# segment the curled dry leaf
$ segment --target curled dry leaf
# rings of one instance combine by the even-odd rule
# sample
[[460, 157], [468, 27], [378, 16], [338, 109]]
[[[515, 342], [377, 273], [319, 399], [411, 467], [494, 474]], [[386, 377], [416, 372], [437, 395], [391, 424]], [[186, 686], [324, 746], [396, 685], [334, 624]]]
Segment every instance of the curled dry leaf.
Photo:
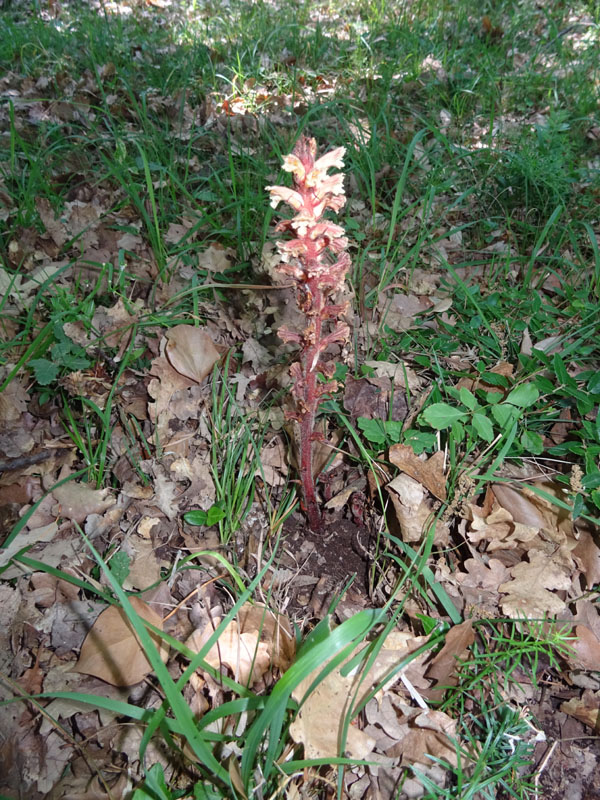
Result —
[[510, 511], [495, 504], [494, 508], [488, 516], [484, 518], [479, 515], [475, 514], [467, 532], [467, 537], [471, 543], [476, 544], [483, 541], [487, 542], [486, 551], [490, 553], [499, 550], [510, 550], [520, 548], [526, 549], [538, 538], [539, 528], [535, 526], [531, 527], [515, 522]]
[[[232, 671], [235, 680], [239, 683], [249, 686], [259, 681], [270, 668], [285, 671], [292, 662], [295, 652], [295, 641], [288, 618], [284, 615], [274, 613], [264, 606], [247, 603], [239, 610], [237, 618], [229, 623], [203, 659], [217, 670], [224, 664]], [[220, 622], [218, 618], [201, 631], [197, 630], [188, 638], [186, 645], [195, 652], [199, 652], [213, 634]]]
[[433, 454], [430, 458], [423, 460], [416, 455], [412, 447], [408, 445], [396, 444], [389, 449], [389, 460], [402, 471], [419, 482], [438, 499], [445, 501], [447, 496], [445, 476], [443, 472], [444, 462], [444, 453], [440, 451]]
[[594, 692], [588, 689], [584, 691], [581, 699], [575, 697], [564, 703], [559, 707], [562, 712], [574, 717], [587, 726], [597, 731], [600, 731], [600, 692]]
[[190, 325], [178, 325], [168, 331], [166, 335], [168, 341], [165, 350], [168, 359], [175, 370], [181, 374], [199, 383], [209, 375], [220, 356], [210, 336], [201, 329]]
[[513, 488], [504, 484], [493, 484], [492, 490], [498, 501], [501, 507], [509, 511], [513, 520], [518, 523], [537, 529], [543, 528], [546, 524], [546, 520], [534, 503], [527, 498], [520, 492]]
[[[131, 686], [143, 680], [153, 669], [124, 611], [116, 606], [111, 606], [101, 613], [89, 632], [82, 646], [79, 659], [73, 670], [95, 676], [115, 686]], [[133, 596], [128, 599], [137, 615], [158, 628], [162, 629], [162, 618], [138, 597]], [[168, 647], [158, 635], [151, 631], [150, 635], [160, 654], [162, 661], [166, 662], [168, 655]]]
[[445, 688], [456, 685], [458, 681], [457, 670], [460, 660], [466, 657], [468, 648], [473, 644], [475, 638], [472, 625], [472, 620], [469, 619], [453, 627], [448, 631], [444, 645], [440, 651], [431, 661], [426, 672], [426, 677], [436, 681], [436, 685], [429, 691], [428, 696], [431, 700], [438, 701], [442, 700]]
[[[386, 486], [393, 504], [401, 531], [402, 537], [405, 542], [420, 542], [426, 534], [430, 525], [434, 522], [433, 509], [422, 484], [407, 474], [402, 473], [395, 478]], [[447, 526], [438, 519], [435, 523], [434, 543], [444, 545], [448, 543], [449, 537], [449, 531]]]

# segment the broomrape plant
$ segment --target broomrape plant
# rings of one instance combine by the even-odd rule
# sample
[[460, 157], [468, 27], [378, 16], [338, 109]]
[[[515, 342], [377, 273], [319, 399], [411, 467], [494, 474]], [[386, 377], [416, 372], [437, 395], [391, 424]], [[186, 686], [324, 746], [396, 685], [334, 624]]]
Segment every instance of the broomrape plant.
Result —
[[[342, 290], [351, 262], [347, 252], [348, 240], [342, 227], [322, 217], [328, 208], [337, 213], [345, 203], [343, 173], [327, 174], [330, 167], [343, 168], [344, 147], [337, 148], [316, 159], [316, 140], [302, 135], [291, 154], [284, 157], [283, 169], [293, 174], [294, 189], [283, 186], [268, 186], [273, 209], [283, 200], [297, 213], [293, 218], [281, 220], [276, 227], [276, 231], [288, 234], [287, 238], [276, 243], [282, 261], [276, 269], [296, 282], [296, 303], [307, 319], [306, 327], [300, 334], [282, 326], [277, 334], [285, 342], [293, 342], [300, 347], [299, 360], [291, 365], [290, 371], [295, 409], [287, 414], [288, 418], [296, 420], [300, 427], [300, 475], [309, 524], [312, 531], [321, 531], [323, 520], [317, 501], [312, 463], [312, 442], [324, 438], [314, 430], [317, 412], [325, 394], [337, 390], [337, 383], [333, 380], [334, 364], [321, 361], [322, 354], [332, 343], [344, 343], [349, 337], [349, 326], [339, 319], [347, 311], [348, 303], [333, 303], [335, 295]], [[319, 373], [326, 379], [319, 383]]]

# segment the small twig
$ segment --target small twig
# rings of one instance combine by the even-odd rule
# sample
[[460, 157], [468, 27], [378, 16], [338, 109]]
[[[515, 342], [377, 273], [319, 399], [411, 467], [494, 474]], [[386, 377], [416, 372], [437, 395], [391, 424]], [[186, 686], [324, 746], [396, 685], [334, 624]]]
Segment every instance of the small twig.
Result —
[[539, 780], [542, 773], [546, 767], [559, 741], [554, 741], [547, 752], [542, 761], [534, 777], [534, 790], [536, 794], [539, 792]]

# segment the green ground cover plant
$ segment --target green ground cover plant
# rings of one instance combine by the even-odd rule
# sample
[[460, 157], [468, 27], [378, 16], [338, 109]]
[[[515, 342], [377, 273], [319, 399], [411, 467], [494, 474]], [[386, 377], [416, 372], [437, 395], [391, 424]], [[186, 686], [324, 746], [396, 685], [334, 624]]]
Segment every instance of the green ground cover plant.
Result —
[[[0, 657], [2, 797], [211, 798], [485, 798], [585, 797], [563, 777], [574, 772], [589, 782], [600, 763], [597, 747], [600, 553], [600, 121], [598, 105], [599, 4], [406, 0], [340, 2], [51, 2], [16, 0], [0, 4]], [[308, 181], [304, 162], [329, 154], [330, 162]], [[271, 202], [280, 198], [298, 215], [312, 208], [309, 226]]]

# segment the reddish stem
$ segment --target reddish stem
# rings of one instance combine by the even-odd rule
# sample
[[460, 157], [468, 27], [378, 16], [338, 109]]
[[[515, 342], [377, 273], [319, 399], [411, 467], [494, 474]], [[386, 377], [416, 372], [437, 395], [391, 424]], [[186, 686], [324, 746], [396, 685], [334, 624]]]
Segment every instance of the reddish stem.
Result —
[[304, 391], [302, 417], [300, 425], [300, 471], [306, 510], [310, 527], [313, 532], [321, 532], [323, 525], [323, 520], [317, 501], [312, 458], [312, 449], [315, 421], [320, 399], [317, 388], [319, 357], [319, 346], [321, 341], [322, 325], [322, 315], [324, 300], [323, 295], [315, 279], [308, 280], [308, 290], [312, 298], [312, 314], [314, 314], [314, 343], [303, 353]]

